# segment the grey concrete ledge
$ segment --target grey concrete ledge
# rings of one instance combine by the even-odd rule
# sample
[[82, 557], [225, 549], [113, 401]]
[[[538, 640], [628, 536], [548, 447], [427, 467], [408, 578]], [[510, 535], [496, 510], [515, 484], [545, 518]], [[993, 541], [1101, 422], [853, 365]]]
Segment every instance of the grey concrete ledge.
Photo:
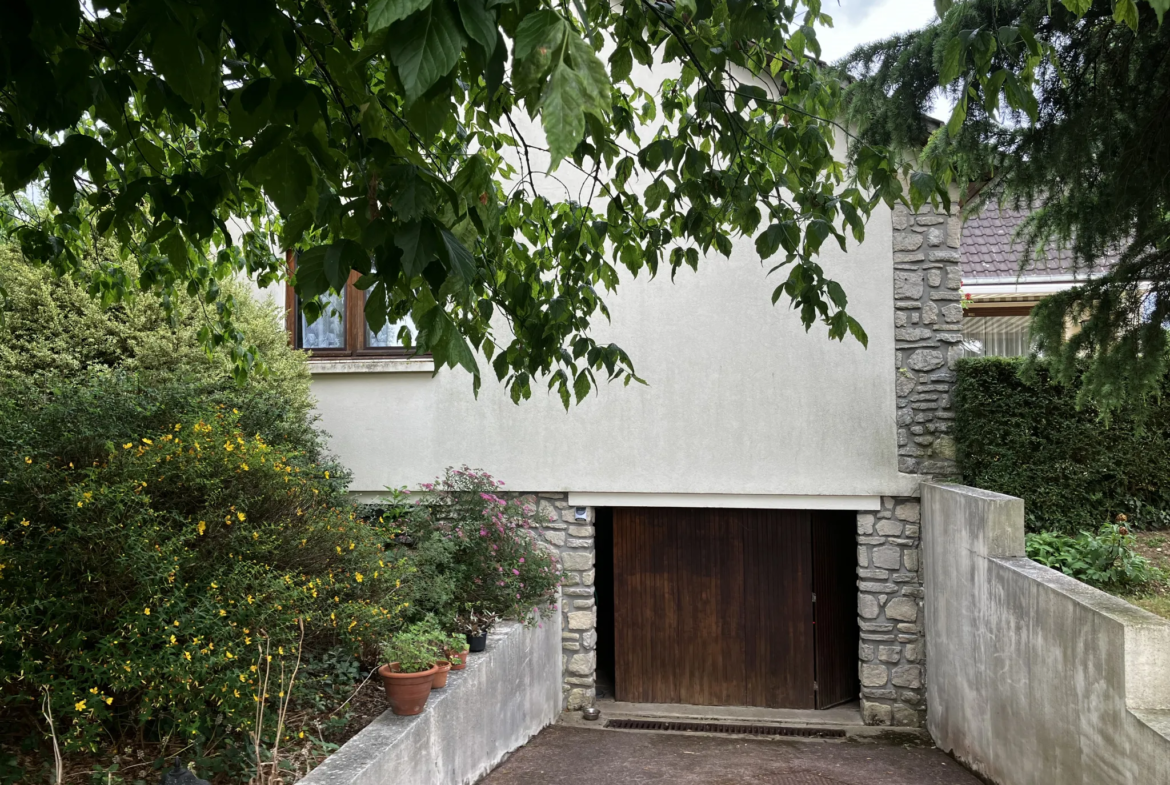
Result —
[[311, 375], [342, 374], [397, 373], [434, 373], [435, 368], [433, 358], [400, 357], [390, 358], [344, 359], [313, 359], [307, 362]]
[[486, 774], [508, 754], [559, 717], [561, 709], [561, 630], [559, 613], [538, 627], [524, 627], [516, 623], [501, 623], [489, 634], [487, 652], [470, 656], [466, 670], [451, 672], [446, 688], [432, 691], [424, 712], [413, 717], [398, 717], [388, 710], [299, 782], [303, 785], [470, 785]]

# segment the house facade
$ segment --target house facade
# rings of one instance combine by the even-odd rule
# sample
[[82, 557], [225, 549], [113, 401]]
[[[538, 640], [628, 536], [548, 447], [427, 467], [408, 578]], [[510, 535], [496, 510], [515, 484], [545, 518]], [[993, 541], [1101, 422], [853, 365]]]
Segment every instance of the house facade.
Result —
[[465, 371], [444, 369], [435, 376], [431, 362], [395, 349], [393, 335], [372, 335], [360, 319], [360, 292], [351, 289], [333, 325], [301, 324], [289, 296], [291, 339], [310, 351], [314, 393], [331, 448], [354, 472], [353, 492], [372, 500], [389, 487], [418, 487], [454, 464], [486, 469], [536, 508], [546, 542], [559, 553], [567, 575], [562, 601], [564, 706], [576, 709], [600, 696], [640, 702], [821, 708], [859, 699], [869, 724], [922, 725], [925, 677], [918, 488], [924, 478], [954, 475], [951, 399], [963, 323], [958, 217], [898, 207], [873, 216], [864, 242], [844, 253], [826, 249], [821, 262], [850, 296], [850, 309], [869, 334], [869, 344], [831, 342], [818, 327], [806, 333], [796, 314], [769, 302], [773, 286], [749, 240], [740, 241], [730, 259], [713, 258], [671, 280], [624, 279], [607, 300], [613, 318], [597, 334], [626, 348], [647, 385], [605, 386], [567, 412], [552, 392], [515, 405], [489, 375], [477, 399]]
[[1029, 215], [1027, 211], [989, 206], [978, 214], [968, 217], [964, 222], [961, 261], [965, 310], [963, 324], [964, 351], [969, 356], [1024, 356], [1032, 350], [1029, 332], [1031, 310], [1045, 296], [1079, 285], [1111, 268], [1116, 263], [1116, 255], [1098, 261], [1091, 270], [1077, 265], [1070, 249], [1054, 249], [1025, 262], [1024, 244], [1016, 240], [1016, 234]]

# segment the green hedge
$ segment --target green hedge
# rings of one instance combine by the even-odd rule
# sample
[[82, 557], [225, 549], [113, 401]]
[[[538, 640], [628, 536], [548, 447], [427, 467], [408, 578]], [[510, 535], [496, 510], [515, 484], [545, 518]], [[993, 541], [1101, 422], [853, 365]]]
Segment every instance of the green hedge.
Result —
[[956, 395], [956, 443], [961, 474], [967, 484], [1024, 498], [1028, 530], [1076, 533], [1095, 530], [1121, 512], [1138, 527], [1163, 527], [1170, 524], [1170, 397], [1148, 402], [1140, 408], [1122, 408], [1105, 421], [1092, 406], [1077, 410], [1074, 390], [1051, 381], [1041, 361], [1033, 363], [1024, 374], [1025, 360], [1017, 358], [983, 358], [963, 360], [959, 365]]

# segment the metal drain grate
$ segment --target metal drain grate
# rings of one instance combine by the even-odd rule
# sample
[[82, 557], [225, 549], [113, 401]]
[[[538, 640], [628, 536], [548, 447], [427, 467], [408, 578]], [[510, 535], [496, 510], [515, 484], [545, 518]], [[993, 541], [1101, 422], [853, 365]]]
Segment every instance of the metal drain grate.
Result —
[[768, 736], [821, 738], [845, 738], [846, 732], [842, 729], [738, 724], [705, 722], [691, 722], [627, 719], [612, 719], [606, 721], [605, 727], [610, 729], [676, 732], [692, 732]]

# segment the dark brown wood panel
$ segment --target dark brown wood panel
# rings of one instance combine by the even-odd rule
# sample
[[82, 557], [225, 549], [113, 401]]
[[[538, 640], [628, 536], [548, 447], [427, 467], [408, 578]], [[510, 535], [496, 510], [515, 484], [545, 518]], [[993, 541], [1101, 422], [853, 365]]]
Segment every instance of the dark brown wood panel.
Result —
[[815, 704], [814, 686], [812, 577], [810, 520], [808, 511], [772, 510], [766, 511], [745, 511], [743, 546], [745, 557], [745, 595], [746, 647], [749, 653], [746, 699], [742, 705], [791, 708], [813, 708]]
[[621, 508], [614, 511], [614, 586], [615, 690], [618, 700], [642, 702], [674, 702], [704, 705], [750, 705], [783, 708], [811, 708], [815, 706], [812, 589], [812, 537], [809, 513], [801, 511]]
[[860, 691], [857, 662], [859, 635], [856, 613], [857, 582], [856, 575], [856, 514], [851, 512], [819, 511], [812, 514], [812, 544], [816, 624], [815, 644], [816, 652], [817, 708], [825, 708], [858, 699]]

